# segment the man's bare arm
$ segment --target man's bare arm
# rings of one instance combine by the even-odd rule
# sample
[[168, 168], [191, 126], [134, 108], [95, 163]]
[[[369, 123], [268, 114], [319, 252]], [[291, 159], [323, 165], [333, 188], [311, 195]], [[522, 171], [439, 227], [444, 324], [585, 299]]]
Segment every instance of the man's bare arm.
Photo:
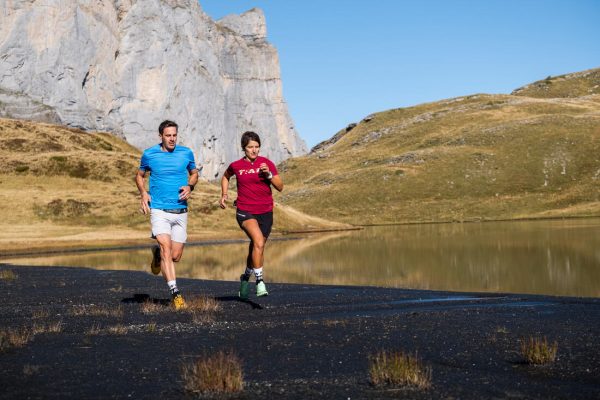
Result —
[[149, 202], [152, 200], [145, 188], [145, 179], [146, 171], [138, 170], [135, 176], [135, 182], [137, 187], [140, 194], [140, 211], [144, 214], [148, 214], [150, 210]]

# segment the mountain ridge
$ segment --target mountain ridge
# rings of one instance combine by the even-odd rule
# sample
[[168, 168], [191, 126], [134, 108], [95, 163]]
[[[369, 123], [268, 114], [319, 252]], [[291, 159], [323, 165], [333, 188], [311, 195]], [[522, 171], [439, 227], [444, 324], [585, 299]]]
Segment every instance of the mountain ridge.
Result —
[[287, 188], [281, 202], [321, 217], [356, 224], [470, 221], [507, 219], [586, 216], [600, 215], [600, 194], [597, 183], [600, 176], [600, 162], [596, 155], [600, 149], [600, 97], [595, 86], [600, 68], [554, 78], [562, 86], [559, 93], [585, 93], [579, 97], [564, 95], [555, 98], [553, 92], [535, 97], [524, 96], [530, 89], [519, 89], [520, 95], [476, 94], [374, 113], [336, 133], [333, 137], [315, 146], [308, 155], [287, 160], [281, 166], [286, 176]]

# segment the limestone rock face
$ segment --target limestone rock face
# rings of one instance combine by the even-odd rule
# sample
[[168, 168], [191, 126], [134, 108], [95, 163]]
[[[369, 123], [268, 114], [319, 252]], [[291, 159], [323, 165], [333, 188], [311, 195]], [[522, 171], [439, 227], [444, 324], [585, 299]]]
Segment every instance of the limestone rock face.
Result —
[[241, 15], [232, 15], [215, 22], [203, 12], [197, 0], [0, 0], [0, 116], [58, 122], [88, 130], [108, 131], [124, 137], [141, 150], [158, 142], [157, 127], [163, 119], [173, 119], [179, 124], [180, 143], [191, 147], [203, 169], [202, 176], [212, 180], [220, 175], [228, 163], [242, 156], [239, 142], [242, 131], [253, 130], [262, 135], [262, 154], [277, 162], [306, 152], [306, 145], [296, 132], [283, 97], [277, 50], [266, 41], [266, 26], [263, 12], [255, 8]]

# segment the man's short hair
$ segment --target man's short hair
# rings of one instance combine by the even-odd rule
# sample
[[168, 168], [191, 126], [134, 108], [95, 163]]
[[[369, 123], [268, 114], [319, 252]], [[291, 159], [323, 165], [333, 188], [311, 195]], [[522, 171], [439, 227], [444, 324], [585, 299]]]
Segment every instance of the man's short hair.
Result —
[[250, 141], [254, 141], [258, 143], [260, 148], [261, 144], [260, 138], [257, 133], [251, 131], [248, 131], [244, 132], [241, 138], [241, 145], [243, 150], [247, 146]]
[[159, 126], [158, 130], [160, 135], [162, 135], [165, 128], [171, 127], [175, 127], [177, 131], [178, 129], [178, 124], [173, 121], [169, 120], [164, 120]]

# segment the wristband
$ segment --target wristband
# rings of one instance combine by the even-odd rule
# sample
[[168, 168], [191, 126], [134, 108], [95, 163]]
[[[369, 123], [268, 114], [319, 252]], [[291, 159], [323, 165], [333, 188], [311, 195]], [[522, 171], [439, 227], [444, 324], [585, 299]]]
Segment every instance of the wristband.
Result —
[[194, 190], [194, 186], [196, 185], [189, 184], [188, 185], [190, 188], [190, 192]]

